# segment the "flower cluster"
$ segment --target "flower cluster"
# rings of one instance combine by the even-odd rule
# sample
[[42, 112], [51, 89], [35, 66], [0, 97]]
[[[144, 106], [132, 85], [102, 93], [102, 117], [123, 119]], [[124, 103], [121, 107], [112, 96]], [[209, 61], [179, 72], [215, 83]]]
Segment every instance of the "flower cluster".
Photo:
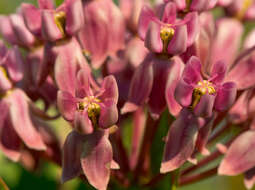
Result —
[[[115, 3], [111, 0], [64, 0], [57, 8], [52, 0], [38, 0], [38, 6], [22, 3], [15, 13], [8, 15], [0, 15], [0, 80], [0, 150], [12, 161], [19, 161], [29, 169], [35, 168], [27, 159], [27, 154], [37, 162], [41, 159], [48, 159], [62, 167], [62, 183], [78, 176], [97, 189], [106, 190], [109, 183], [117, 183], [127, 188], [133, 185], [143, 187], [151, 186], [155, 188], [167, 173], [171, 171], [172, 181], [168, 181], [172, 186], [189, 184], [213, 175], [235, 175], [244, 174], [246, 188], [251, 189], [255, 182], [255, 151], [253, 152], [255, 141], [255, 52], [255, 31], [251, 27], [248, 34], [244, 24], [248, 21], [252, 23], [255, 19], [255, 0], [163, 0], [119, 0]], [[70, 126], [70, 130], [63, 142], [51, 129], [48, 120], [54, 120], [62, 116]], [[132, 133], [129, 146], [124, 144], [126, 126], [131, 129]], [[223, 159], [212, 168], [211, 163], [223, 155]], [[58, 113], [54, 116], [48, 113], [51, 107]], [[43, 102], [44, 108], [37, 107], [38, 100]]]

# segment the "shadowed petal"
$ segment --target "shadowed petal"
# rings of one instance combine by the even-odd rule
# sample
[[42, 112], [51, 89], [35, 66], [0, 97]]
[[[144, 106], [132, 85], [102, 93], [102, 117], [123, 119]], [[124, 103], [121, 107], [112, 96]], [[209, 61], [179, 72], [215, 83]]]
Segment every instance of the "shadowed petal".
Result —
[[244, 179], [244, 183], [246, 188], [248, 189], [252, 189], [253, 185], [254, 187], [255, 179], [255, 168], [253, 168], [245, 172]]
[[66, 120], [71, 121], [75, 120], [74, 119], [75, 112], [77, 108], [77, 101], [69, 92], [65, 91], [58, 91], [57, 100], [57, 104], [60, 112]]
[[80, 132], [84, 134], [90, 134], [92, 133], [94, 129], [90, 120], [88, 116], [87, 111], [83, 111], [83, 112], [76, 111], [75, 114], [75, 128]]
[[63, 155], [62, 159], [63, 164], [62, 177], [62, 183], [63, 183], [75, 177], [80, 175], [82, 172], [81, 164], [80, 159], [82, 153], [84, 142], [85, 144], [85, 139], [82, 135], [75, 131], [71, 131], [73, 132], [69, 133], [65, 141], [63, 148]]
[[102, 134], [105, 132], [98, 131], [97, 132], [91, 135], [90, 135], [83, 147], [83, 151], [81, 157], [81, 163], [83, 171], [88, 180], [91, 185], [100, 190], [106, 190], [110, 177], [110, 167], [112, 160], [113, 155], [112, 150], [112, 148], [109, 140], [108, 139], [108, 135]]
[[40, 150], [44, 150], [46, 147], [40, 135], [33, 125], [30, 118], [29, 113], [27, 96], [25, 95], [23, 91], [17, 89], [12, 92], [12, 94], [8, 96], [8, 100], [10, 104], [10, 115], [12, 124], [15, 130], [20, 137], [28, 147], [33, 149]]
[[7, 77], [4, 71], [0, 70], [0, 92], [5, 92], [10, 89], [11, 89], [12, 85], [10, 81]]
[[245, 132], [238, 136], [235, 140], [231, 145], [228, 150], [218, 169], [218, 174], [223, 175], [228, 175], [232, 176], [233, 175], [237, 175], [246, 171], [250, 169], [255, 166], [255, 160], [253, 159], [255, 156], [255, 148], [254, 150], [255, 142], [255, 131], [250, 130], [250, 131]]
[[196, 119], [189, 110], [185, 109], [183, 109], [180, 114], [179, 116], [173, 123], [170, 127], [167, 137], [166, 144], [164, 149], [164, 153], [163, 160], [161, 164], [161, 167], [160, 172], [163, 173], [169, 172], [174, 170], [178, 168], [189, 158], [190, 158], [194, 150], [198, 129], [198, 124]]
[[236, 84], [232, 82], [225, 82], [217, 91], [217, 96], [215, 100], [215, 104], [214, 106], [217, 111], [224, 111], [231, 107], [233, 104], [236, 98], [237, 91]]

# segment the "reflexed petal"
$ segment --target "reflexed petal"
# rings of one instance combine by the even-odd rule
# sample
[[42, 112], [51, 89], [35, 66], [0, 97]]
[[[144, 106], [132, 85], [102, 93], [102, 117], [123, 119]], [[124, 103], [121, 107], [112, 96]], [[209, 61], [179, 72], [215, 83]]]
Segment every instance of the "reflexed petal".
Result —
[[144, 62], [139, 65], [132, 78], [132, 79], [129, 92], [129, 101], [138, 105], [140, 105], [144, 103], [147, 99], [148, 98], [152, 88], [153, 82], [153, 71], [152, 64], [150, 58], [146, 57], [148, 58], [145, 58]]
[[213, 43], [211, 55], [211, 60], [212, 64], [213, 64], [220, 60], [225, 63], [226, 63], [228, 68], [230, 68], [230, 66], [233, 62], [236, 56], [239, 49], [241, 37], [243, 32], [243, 27], [240, 22], [235, 19], [225, 18], [224, 19], [220, 19], [217, 24], [217, 35], [214, 40]]
[[107, 128], [110, 127], [117, 122], [118, 118], [118, 111], [117, 106], [114, 100], [109, 99], [109, 100], [104, 101], [101, 105], [100, 103], [101, 108], [99, 120], [99, 126], [103, 128]]
[[63, 35], [60, 30], [57, 26], [55, 22], [54, 16], [54, 12], [49, 10], [44, 10], [41, 12], [42, 26], [42, 34], [44, 39], [52, 42], [62, 38], [63, 36]]
[[21, 5], [23, 17], [26, 25], [30, 31], [31, 32], [36, 35], [41, 35], [41, 17], [40, 10], [33, 5], [31, 4], [26, 3], [22, 3], [22, 5]]
[[88, 116], [87, 111], [86, 112], [85, 110], [81, 112], [77, 111], [75, 113], [75, 128], [80, 132], [84, 134], [90, 134], [92, 133], [94, 129], [90, 120]]
[[186, 51], [187, 47], [187, 43], [188, 39], [187, 29], [186, 25], [183, 25], [176, 27], [175, 32], [173, 37], [170, 41], [168, 45], [167, 52], [172, 55], [175, 55], [180, 54]]
[[33, 125], [30, 118], [29, 113], [27, 96], [25, 95], [23, 91], [16, 89], [8, 96], [8, 100], [10, 104], [10, 115], [12, 124], [15, 130], [19, 136], [29, 148], [35, 149], [38, 150], [43, 150], [46, 148], [44, 143], [40, 135]]
[[255, 71], [255, 54], [252, 54], [251, 56], [235, 65], [233, 69], [230, 71], [226, 77], [225, 81], [232, 81], [236, 83], [238, 91], [239, 90], [243, 90], [251, 87], [255, 85], [255, 77], [254, 79]]
[[163, 16], [161, 20], [162, 22], [166, 23], [171, 24], [175, 23], [176, 17], [176, 5], [174, 3], [170, 2], [166, 4], [164, 8], [164, 11]]
[[153, 80], [153, 85], [152, 90], [149, 97], [149, 103], [148, 101], [150, 113], [154, 115], [154, 118], [158, 118], [161, 113], [163, 112], [166, 107], [166, 100], [165, 95], [166, 85], [172, 64], [169, 60], [161, 60], [155, 57], [153, 60], [153, 69], [154, 73]]
[[182, 70], [184, 69], [184, 65], [180, 58], [176, 57], [174, 57], [171, 62], [171, 69], [169, 74], [168, 79], [166, 86], [165, 95], [169, 111], [172, 115], [177, 116], [179, 113], [181, 109], [181, 107], [177, 102], [175, 99], [174, 94], [176, 88], [179, 81], [181, 77]]
[[188, 34], [187, 43], [187, 47], [191, 46], [193, 44], [197, 37], [199, 33], [200, 26], [199, 25], [199, 18], [197, 12], [192, 12], [188, 14], [187, 14], [184, 19], [184, 20], [188, 22], [186, 23], [187, 27], [187, 36]]
[[204, 94], [206, 95], [202, 95], [202, 97], [201, 97], [199, 102], [196, 106], [194, 110], [194, 112], [196, 116], [205, 117], [211, 117], [214, 104], [216, 96], [214, 95]]
[[63, 148], [63, 156], [62, 161], [63, 159], [62, 181], [63, 183], [75, 177], [80, 175], [82, 172], [81, 164], [80, 159], [85, 141], [85, 137], [75, 131], [71, 131], [73, 132], [69, 133], [65, 141]]
[[102, 84], [101, 91], [103, 91], [103, 93], [104, 94], [100, 95], [100, 99], [104, 100], [105, 101], [109, 100], [109, 99], [113, 100], [116, 105], [118, 101], [119, 91], [118, 93], [118, 88], [116, 80], [114, 76], [110, 75], [110, 76], [105, 77]]
[[189, 110], [185, 109], [183, 109], [180, 114], [179, 116], [173, 123], [170, 127], [167, 137], [166, 144], [164, 149], [164, 153], [163, 160], [161, 164], [161, 167], [160, 172], [163, 173], [169, 172], [174, 170], [178, 168], [189, 158], [190, 158], [194, 150], [198, 129], [198, 124], [196, 119]]
[[152, 22], [150, 22], [145, 38], [145, 45], [149, 50], [153, 52], [160, 53], [163, 51], [163, 44], [160, 35], [160, 27], [161, 27], [158, 23]]
[[215, 84], [217, 84], [223, 82], [227, 69], [226, 64], [220, 61], [218, 61], [218, 62], [214, 64], [212, 70], [211, 75], [211, 79], [209, 80]]
[[56, 59], [55, 66], [55, 76], [56, 82], [60, 90], [68, 91], [69, 92], [73, 95], [75, 94], [76, 76], [77, 70], [78, 68], [77, 61], [72, 51], [71, 53], [69, 48], [66, 48], [65, 50], [60, 53]]
[[107, 135], [103, 134], [103, 132], [99, 131], [95, 133], [90, 135], [83, 147], [83, 150], [81, 158], [81, 162], [83, 171], [88, 180], [91, 185], [100, 190], [106, 190], [110, 177], [110, 167], [112, 160], [113, 155], [110, 141], [108, 139]]
[[255, 160], [253, 159], [255, 156], [255, 148], [254, 150], [255, 142], [255, 131], [250, 130], [241, 134], [241, 135], [236, 138], [229, 148], [227, 153], [220, 165], [218, 169], [218, 174], [223, 175], [237, 175], [246, 171], [250, 169], [255, 166]]
[[17, 46], [14, 46], [9, 52], [9, 53], [6, 60], [6, 64], [8, 72], [9, 75], [12, 81], [16, 82], [20, 81], [23, 77], [24, 69], [24, 65], [22, 56]]
[[10, 16], [10, 21], [15, 34], [18, 39], [22, 44], [22, 45], [29, 46], [33, 45], [35, 41], [35, 39], [34, 37], [26, 27], [22, 16], [17, 14], [14, 14]]
[[82, 5], [81, 0], [67, 0], [65, 1], [69, 3], [66, 3], [66, 27], [65, 27], [67, 34], [72, 35], [76, 34], [82, 27], [83, 26], [84, 18]]
[[147, 6], [144, 6], [141, 11], [138, 24], [138, 31], [139, 37], [143, 40], [145, 39], [146, 33], [148, 29], [149, 26], [149, 22], [150, 23], [152, 19], [156, 18], [156, 17], [152, 9]]
[[217, 91], [217, 96], [215, 100], [215, 104], [214, 106], [217, 111], [224, 111], [231, 107], [233, 104], [236, 98], [237, 90], [235, 83], [231, 82], [225, 82]]
[[77, 108], [77, 101], [69, 92], [65, 91], [58, 91], [57, 100], [58, 107], [60, 112], [66, 120], [71, 121], [75, 120], [74, 119], [75, 112]]

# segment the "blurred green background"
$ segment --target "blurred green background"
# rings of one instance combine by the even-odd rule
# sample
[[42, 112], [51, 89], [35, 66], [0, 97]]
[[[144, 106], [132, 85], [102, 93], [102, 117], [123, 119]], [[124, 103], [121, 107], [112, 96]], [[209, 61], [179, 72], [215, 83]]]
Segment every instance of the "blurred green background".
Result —
[[[51, 190], [58, 189], [65, 190], [73, 189], [77, 190], [84, 189], [93, 189], [92, 187], [83, 183], [78, 179], [73, 180], [64, 184], [60, 184], [61, 168], [51, 163], [47, 162], [41, 163], [37, 171], [32, 173], [24, 169], [20, 164], [11, 162], [4, 157], [0, 151], [0, 176], [7, 184], [10, 189], [15, 190]], [[216, 176], [199, 182], [194, 184], [185, 186], [177, 189], [182, 190], [199, 190], [197, 189], [206, 190], [245, 190], [243, 183], [243, 176], [232, 177], [228, 177]], [[23, 2], [35, 3], [35, 0], [0, 0], [0, 14], [7, 14], [15, 11], [18, 6]], [[52, 124], [54, 128], [58, 133], [61, 137], [61, 139], [64, 139], [66, 135], [70, 130], [66, 123], [62, 119], [55, 121]], [[61, 0], [56, 0], [56, 4], [60, 4]], [[128, 140], [123, 140], [128, 143]], [[250, 28], [248, 26], [248, 31]], [[1, 184], [0, 186], [0, 190], [1, 190]], [[255, 190], [255, 188], [252, 189]]]

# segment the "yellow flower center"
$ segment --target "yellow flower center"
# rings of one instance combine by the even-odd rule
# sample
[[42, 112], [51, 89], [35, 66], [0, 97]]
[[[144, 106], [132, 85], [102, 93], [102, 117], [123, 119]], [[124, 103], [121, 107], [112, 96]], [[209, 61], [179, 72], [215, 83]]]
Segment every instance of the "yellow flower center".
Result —
[[56, 12], [54, 15], [54, 19], [56, 24], [63, 36], [64, 38], [65, 34], [65, 28], [66, 16], [65, 12], [61, 11], [60, 12]]
[[175, 31], [174, 30], [173, 28], [169, 27], [162, 27], [160, 31], [160, 37], [163, 43], [163, 52], [167, 52], [167, 48], [169, 43], [173, 36]]
[[83, 111], [85, 109], [87, 110], [88, 116], [91, 121], [93, 126], [96, 127], [98, 126], [98, 121], [101, 109], [99, 104], [98, 103], [102, 102], [101, 101], [93, 96], [88, 96], [90, 97], [85, 97], [82, 101], [78, 103], [77, 108], [79, 111]]
[[195, 107], [199, 102], [201, 97], [207, 93], [209, 94], [213, 94], [217, 92], [216, 91], [212, 83], [206, 80], [203, 80], [198, 82], [196, 87], [193, 91], [192, 102], [191, 108], [194, 109]]

